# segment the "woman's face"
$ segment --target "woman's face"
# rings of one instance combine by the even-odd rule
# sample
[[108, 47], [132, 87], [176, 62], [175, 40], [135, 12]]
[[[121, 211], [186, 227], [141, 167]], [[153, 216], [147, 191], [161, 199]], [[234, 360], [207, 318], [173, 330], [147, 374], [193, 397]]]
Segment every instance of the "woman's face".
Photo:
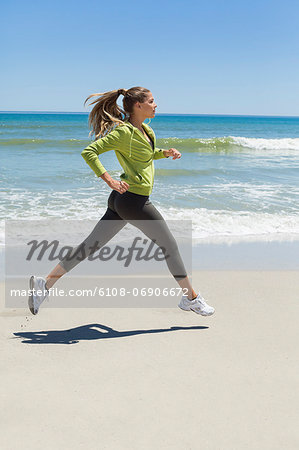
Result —
[[157, 107], [157, 105], [154, 100], [153, 94], [150, 91], [148, 94], [147, 92], [147, 97], [145, 101], [142, 103], [138, 102], [138, 103], [140, 106], [140, 110], [143, 114], [145, 118], [154, 118], [155, 116], [155, 111]]

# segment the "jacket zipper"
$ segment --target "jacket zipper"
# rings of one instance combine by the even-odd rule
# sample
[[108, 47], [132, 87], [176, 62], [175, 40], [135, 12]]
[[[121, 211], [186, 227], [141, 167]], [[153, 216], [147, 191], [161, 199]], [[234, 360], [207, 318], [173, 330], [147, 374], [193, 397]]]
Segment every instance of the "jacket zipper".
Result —
[[[153, 148], [151, 144], [148, 140], [147, 140], [143, 134], [138, 128], [134, 127], [135, 128], [136, 128], [142, 137], [147, 143], [150, 147], [153, 152], [154, 152], [154, 150], [155, 146], [153, 141], [152, 140], [153, 144]], [[149, 139], [151, 139], [150, 136]]]

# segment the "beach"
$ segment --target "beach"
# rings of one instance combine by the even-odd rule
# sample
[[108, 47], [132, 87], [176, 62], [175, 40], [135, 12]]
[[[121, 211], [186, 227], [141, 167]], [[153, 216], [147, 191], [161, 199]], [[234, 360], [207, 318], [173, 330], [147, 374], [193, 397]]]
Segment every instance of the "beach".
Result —
[[1, 323], [1, 350], [4, 363], [1, 373], [2, 407], [2, 448], [16, 450], [25, 448], [38, 449], [68, 448], [113, 449], [196, 449], [298, 449], [299, 435], [297, 421], [298, 395], [298, 300], [299, 282], [298, 271], [218, 271], [193, 272], [193, 282], [216, 309], [213, 317], [204, 317], [175, 308], [103, 308], [67, 309], [42, 307], [38, 316], [31, 316], [27, 309], [11, 309], [3, 307], [4, 300], [2, 294]]

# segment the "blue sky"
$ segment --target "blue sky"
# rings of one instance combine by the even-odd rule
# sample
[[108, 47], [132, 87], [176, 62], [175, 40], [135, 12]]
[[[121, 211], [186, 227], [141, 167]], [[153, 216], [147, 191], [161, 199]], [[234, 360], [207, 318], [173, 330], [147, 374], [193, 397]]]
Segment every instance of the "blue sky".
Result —
[[42, 2], [13, 0], [1, 7], [1, 56], [2, 62], [0, 96], [0, 110], [73, 111], [89, 111], [82, 106], [85, 99], [91, 93], [143, 85], [151, 90], [158, 105], [157, 113], [291, 115], [299, 115], [299, 4], [298, 0], [272, 1], [213, 0], [209, 1], [122, 1], [106, 2], [99, 1], [55, 0]]

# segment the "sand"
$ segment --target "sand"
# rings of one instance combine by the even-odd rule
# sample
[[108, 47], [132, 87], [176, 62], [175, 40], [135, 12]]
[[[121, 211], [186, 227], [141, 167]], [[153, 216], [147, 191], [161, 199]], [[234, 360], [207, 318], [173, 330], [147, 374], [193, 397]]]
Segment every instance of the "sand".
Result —
[[298, 359], [299, 271], [202, 271], [193, 273], [193, 283], [216, 309], [215, 315], [207, 318], [175, 308], [114, 308], [72, 309], [42, 308], [37, 316], [31, 316], [26, 309], [4, 309], [2, 284], [1, 333], [2, 368], [1, 373], [1, 448], [6, 450], [31, 449], [155, 449], [276, 450], [299, 449], [298, 408]]

